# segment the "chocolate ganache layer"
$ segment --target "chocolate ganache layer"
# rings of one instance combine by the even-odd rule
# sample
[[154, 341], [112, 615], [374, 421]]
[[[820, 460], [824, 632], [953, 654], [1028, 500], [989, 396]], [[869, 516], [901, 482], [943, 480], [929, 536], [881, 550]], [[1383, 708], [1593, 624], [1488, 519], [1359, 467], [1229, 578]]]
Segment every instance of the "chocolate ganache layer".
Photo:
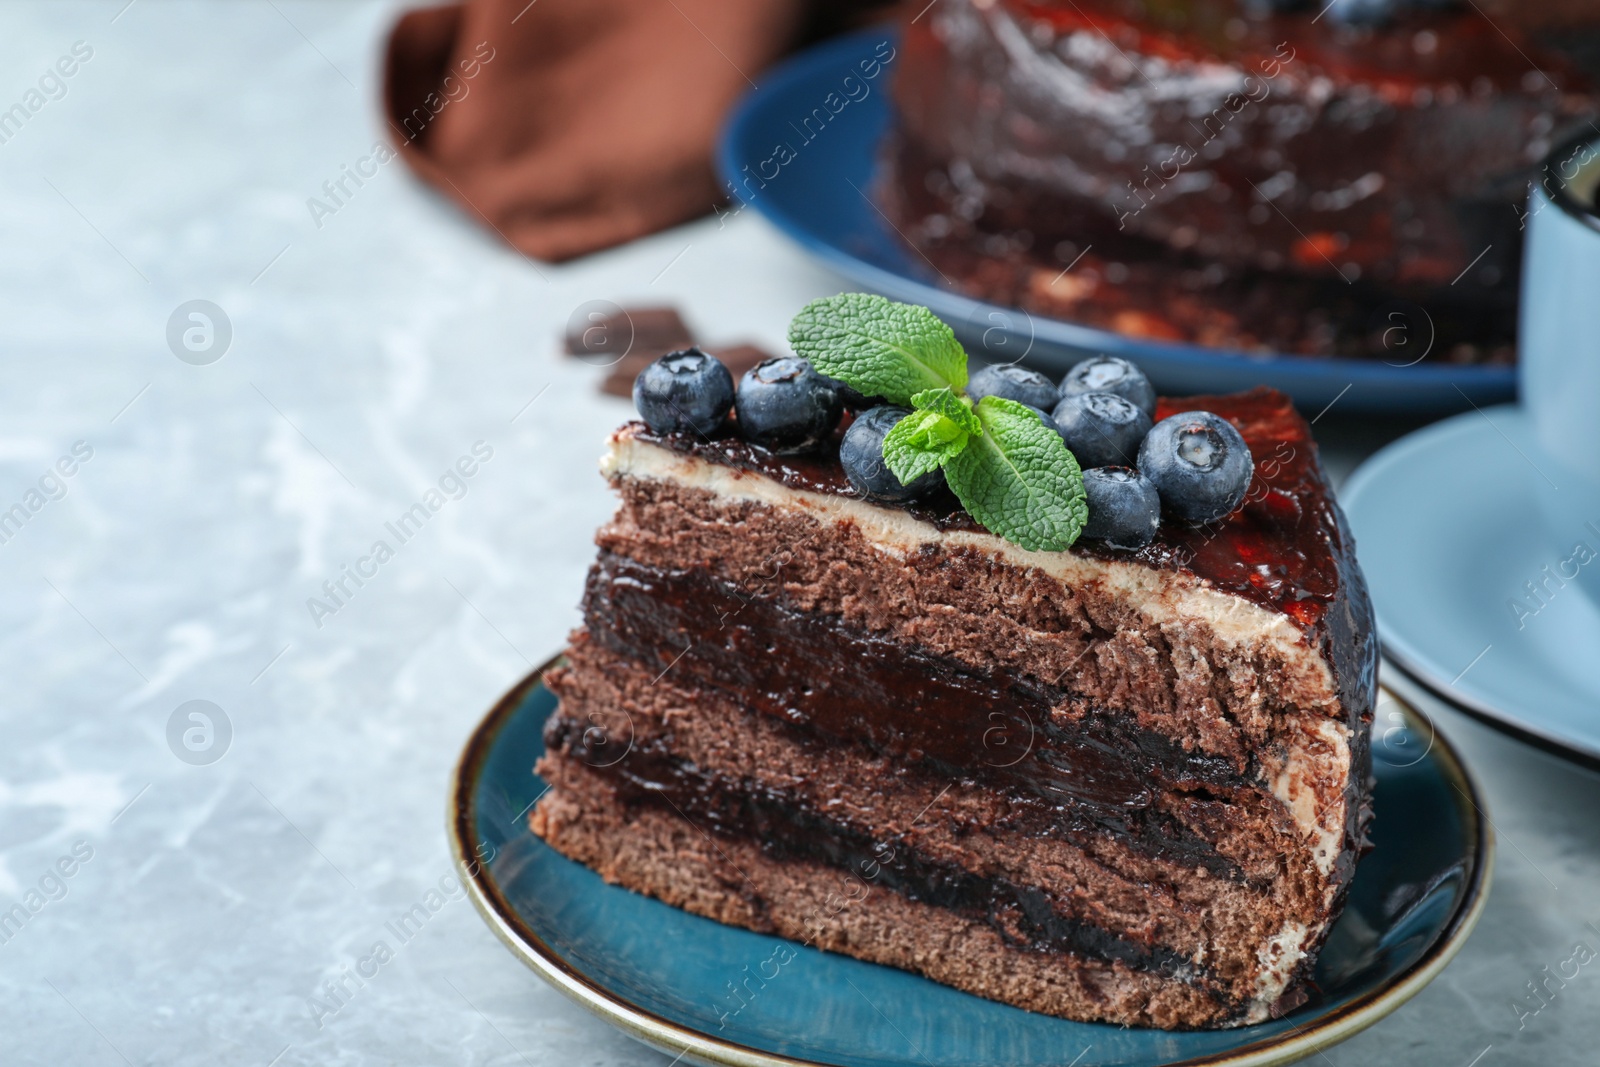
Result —
[[[1239, 870], [1202, 837], [1155, 809], [1165, 793], [1271, 802], [1254, 769], [1240, 775], [1226, 759], [1180, 748], [1167, 736], [1137, 728], [1128, 714], [1101, 708], [1071, 719], [1051, 715], [1069, 696], [1064, 690], [1033, 685], [1004, 671], [980, 675], [947, 660], [792, 609], [692, 570], [667, 573], [604, 552], [590, 576], [583, 608], [590, 638], [638, 663], [674, 663], [674, 677], [722, 690], [743, 705], [810, 737], [863, 745], [871, 753], [889, 755], [942, 781], [968, 779], [1004, 790], [1011, 810], [1006, 826], [1026, 833], [1077, 836], [1093, 831], [1115, 833], [1153, 856], [1206, 867], [1218, 875], [1240, 877]], [[692, 655], [670, 643], [686, 639]]]
[[[803, 859], [870, 876], [872, 881], [913, 901], [950, 909], [991, 925], [1012, 946], [1037, 951], [1066, 951], [1090, 958], [1121, 963], [1137, 970], [1204, 980], [1207, 970], [1168, 948], [1120, 936], [1095, 925], [1061, 915], [1059, 903], [1038, 887], [1019, 885], [1007, 878], [985, 876], [927, 855], [903, 835], [890, 838], [817, 811], [795, 798], [747, 780], [708, 772], [672, 755], [664, 744], [635, 745], [622, 760], [604, 767], [601, 776], [612, 783], [624, 804], [676, 810], [702, 828], [723, 836], [758, 842], [764, 854], [776, 860]], [[606, 756], [590, 750], [585, 737], [592, 736], [587, 723], [558, 714], [546, 728], [546, 747], [594, 766]]]

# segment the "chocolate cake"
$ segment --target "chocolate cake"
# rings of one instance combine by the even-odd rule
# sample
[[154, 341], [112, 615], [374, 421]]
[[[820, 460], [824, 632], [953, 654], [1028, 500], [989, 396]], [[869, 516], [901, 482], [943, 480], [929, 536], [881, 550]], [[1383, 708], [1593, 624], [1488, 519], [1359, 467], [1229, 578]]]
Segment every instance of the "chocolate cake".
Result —
[[981, 297], [1138, 336], [1246, 350], [1383, 358], [1491, 362], [1512, 360], [1522, 205], [1532, 168], [1562, 132], [1595, 117], [1598, 100], [1581, 71], [1501, 18], [1492, 22], [1473, 6], [1393, 0], [1184, 0], [945, 0], [907, 23], [894, 88], [896, 120], [878, 196], [897, 227], [946, 277]]
[[532, 829], [555, 849], [619, 884], [707, 917], [911, 971], [990, 999], [1067, 1018], [1169, 1028], [1239, 1026], [1280, 1014], [1305, 1000], [1317, 951], [1342, 905], [1369, 823], [1369, 728], [1376, 681], [1371, 609], [1344, 521], [1328, 490], [1307, 425], [1281, 393], [1259, 390], [1241, 395], [1159, 400], [1155, 418], [1204, 408], [1237, 426], [1256, 463], [1248, 496], [1226, 519], [1197, 527], [1165, 521], [1152, 541], [1131, 551], [1083, 540], [1064, 551], [1030, 551], [984, 530], [944, 488], [899, 506], [865, 500], [839, 465], [840, 430], [805, 455], [784, 455], [743, 438], [738, 420], [711, 431], [658, 432], [633, 422], [611, 435], [601, 468], [622, 500], [599, 545], [565, 663], [544, 677], [559, 699], [537, 769], [550, 788], [530, 817]]

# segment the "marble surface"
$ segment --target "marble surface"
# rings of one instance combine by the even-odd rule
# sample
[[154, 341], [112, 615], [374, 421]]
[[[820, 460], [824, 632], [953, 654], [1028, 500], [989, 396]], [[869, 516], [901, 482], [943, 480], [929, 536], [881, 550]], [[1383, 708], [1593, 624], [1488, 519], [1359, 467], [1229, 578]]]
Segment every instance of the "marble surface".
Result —
[[[445, 780], [464, 736], [497, 695], [559, 646], [572, 623], [594, 531], [612, 504], [593, 467], [600, 439], [628, 407], [597, 392], [598, 370], [556, 356], [555, 338], [586, 301], [679, 304], [705, 339], [781, 345], [786, 320], [803, 301], [840, 288], [753, 216], [699, 222], [569, 266], [538, 266], [513, 255], [389, 162], [332, 213], [314, 217], [306, 202], [380, 140], [373, 90], [379, 46], [391, 4], [111, 3], [11, 3], [0, 14], [0, 106], [39, 104], [0, 144], [0, 293], [5, 345], [0, 407], [0, 513], [20, 503], [24, 516], [0, 535], [0, 1061], [9, 1064], [663, 1064], [669, 1062], [583, 1013], [514, 961], [451, 884], [443, 829]], [[1385, 1023], [1318, 1058], [1328, 1064], [1592, 1064], [1600, 1023], [1600, 963], [1571, 969], [1575, 944], [1600, 951], [1600, 786], [1595, 778], [1443, 710], [1438, 719], [1483, 781], [1502, 846], [1492, 902], [1479, 932], [1436, 984]], [[1342, 423], [1334, 410], [1318, 424], [1338, 472], [1404, 426]], [[169, 344], [169, 319], [195, 299], [221, 308], [232, 335], [218, 359], [222, 330]], [[423, 929], [401, 943], [385, 924], [418, 902], [436, 905]], [[402, 541], [387, 529], [432, 491], [439, 507]], [[347, 978], [382, 940], [388, 959], [358, 985]], [[349, 566], [370, 575], [332, 598], [323, 589]]]

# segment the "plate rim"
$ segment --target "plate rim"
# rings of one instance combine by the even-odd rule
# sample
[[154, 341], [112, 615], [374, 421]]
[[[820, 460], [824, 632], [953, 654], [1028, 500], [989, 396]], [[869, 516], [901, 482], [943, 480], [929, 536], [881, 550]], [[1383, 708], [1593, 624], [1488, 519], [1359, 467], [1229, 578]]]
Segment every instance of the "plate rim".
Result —
[[[1400, 675], [1442, 703], [1522, 743], [1591, 771], [1600, 773], [1600, 747], [1591, 747], [1488, 701], [1457, 691], [1426, 663], [1427, 658], [1396, 637], [1385, 637], [1394, 627], [1378, 627], [1382, 656]], [[1363, 461], [1339, 489], [1339, 501], [1348, 516], [1357, 500], [1374, 482], [1394, 471], [1405, 471], [1408, 459], [1419, 451], [1437, 448], [1441, 440], [1456, 435], [1500, 429], [1492, 423], [1480, 428], [1478, 416], [1487, 419], [1495, 413], [1526, 421], [1528, 414], [1520, 404], [1508, 403], [1459, 413], [1423, 426], [1387, 444]]]
[[1512, 739], [1546, 754], [1600, 775], [1600, 755], [1583, 748], [1574, 746], [1553, 733], [1522, 722], [1510, 719], [1491, 705], [1466, 696], [1447, 692], [1448, 683], [1441, 684], [1431, 672], [1415, 664], [1403, 655], [1384, 648], [1383, 658], [1401, 678], [1415, 685], [1435, 700]]
[[[521, 920], [469, 846], [476, 817], [474, 790], [496, 737], [548, 671], [566, 661], [564, 651], [553, 655], [503, 693], [471, 732], [452, 770], [446, 795], [446, 827], [452, 861], [477, 911], [497, 937], [527, 966], [565, 996], [598, 1017], [656, 1050], [726, 1067], [839, 1067], [821, 1060], [799, 1059], [711, 1036], [662, 1017], [601, 987], [575, 968]], [[1470, 842], [1471, 869], [1460, 901], [1435, 943], [1408, 969], [1303, 1029], [1212, 1055], [1169, 1062], [1161, 1067], [1273, 1067], [1291, 1063], [1350, 1038], [1388, 1016], [1428, 985], [1461, 950], [1485, 910], [1491, 886], [1495, 854], [1495, 836], [1480, 789], [1456, 751], [1428, 716], [1398, 694], [1380, 685], [1379, 699], [1387, 697], [1429, 731]]]
[[[737, 146], [746, 129], [774, 94], [747, 89], [731, 108], [717, 136], [714, 157], [717, 176], [738, 203], [753, 209], [788, 237], [836, 271], [884, 292], [913, 300], [930, 291], [968, 306], [968, 315], [985, 310], [1024, 315], [1050, 327], [1054, 343], [1127, 356], [1179, 360], [1195, 371], [1235, 372], [1253, 364], [1270, 364], [1275, 372], [1306, 387], [1334, 378], [1360, 384], [1429, 391], [1462, 384], [1481, 400], [1488, 392], [1517, 391], [1518, 366], [1422, 364], [1399, 366], [1345, 357], [1297, 357], [1275, 351], [1264, 355], [1181, 342], [1134, 338], [1072, 320], [1034, 314], [1023, 309], [989, 302], [953, 290], [948, 293], [923, 280], [870, 263], [823, 237], [774, 204], [772, 196], [739, 196]], [[795, 52], [762, 73], [760, 88], [776, 89], [807, 81], [820, 70], [831, 69], [840, 55], [852, 54], [869, 41], [887, 36], [900, 45], [899, 29], [880, 24], [853, 31]], [[1460, 406], [1435, 399], [1430, 406], [1445, 411]]]

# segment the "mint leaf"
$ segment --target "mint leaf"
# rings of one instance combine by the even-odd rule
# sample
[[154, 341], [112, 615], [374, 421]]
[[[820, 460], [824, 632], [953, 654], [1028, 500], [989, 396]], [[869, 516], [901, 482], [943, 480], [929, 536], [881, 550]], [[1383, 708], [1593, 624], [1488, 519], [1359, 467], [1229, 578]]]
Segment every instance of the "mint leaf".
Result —
[[1016, 402], [989, 395], [974, 408], [983, 433], [971, 436], [966, 446], [944, 464], [947, 481], [970, 515], [989, 531], [1024, 548], [1036, 551], [1062, 551], [1076, 540], [1088, 518], [1081, 469], [1057, 432], [1044, 424], [1035, 412]]
[[886, 464], [904, 486], [938, 468], [967, 447], [971, 434], [960, 424], [937, 411], [924, 410], [912, 412], [895, 425], [884, 438], [883, 455]]
[[935, 411], [954, 422], [968, 432], [974, 434], [981, 433], [981, 426], [970, 402], [965, 402], [948, 387], [935, 390], [925, 390], [916, 394], [911, 398], [913, 406], [918, 410]]
[[868, 397], [880, 396], [895, 404], [908, 405], [916, 393], [948, 387], [959, 390], [967, 383], [966, 355], [950, 328], [926, 308], [889, 301], [881, 296], [859, 293], [846, 293], [810, 302], [791, 322], [789, 332], [790, 347], [822, 374], [841, 380]]

